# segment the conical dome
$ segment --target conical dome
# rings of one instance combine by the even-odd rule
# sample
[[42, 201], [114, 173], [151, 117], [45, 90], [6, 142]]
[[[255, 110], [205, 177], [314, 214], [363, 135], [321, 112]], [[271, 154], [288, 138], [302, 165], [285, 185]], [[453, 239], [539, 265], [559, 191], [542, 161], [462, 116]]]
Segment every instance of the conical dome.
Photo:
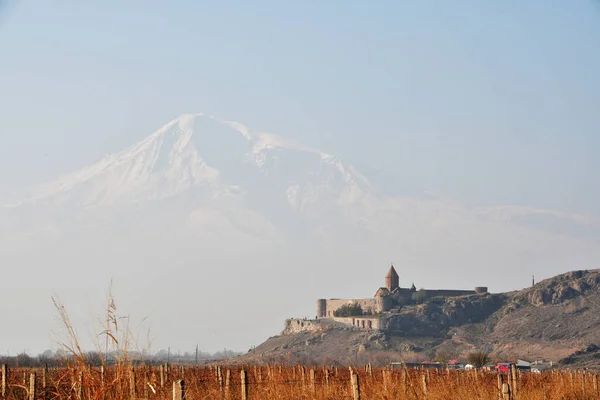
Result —
[[393, 265], [392, 265], [389, 270], [385, 278], [386, 282], [386, 286], [390, 292], [398, 288], [399, 286], [399, 276], [396, 271]]
[[392, 264], [386, 276], [386, 278], [389, 278], [394, 277], [399, 278], [399, 276], [396, 271], [393, 265]]

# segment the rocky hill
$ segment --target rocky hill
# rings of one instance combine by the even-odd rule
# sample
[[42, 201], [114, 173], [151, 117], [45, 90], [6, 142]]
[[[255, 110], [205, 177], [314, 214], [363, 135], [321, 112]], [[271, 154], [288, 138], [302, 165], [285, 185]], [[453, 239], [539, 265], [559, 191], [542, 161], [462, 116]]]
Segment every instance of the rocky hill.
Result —
[[424, 304], [404, 308], [391, 319], [388, 331], [367, 330], [345, 325], [331, 320], [288, 320], [282, 333], [269, 339], [239, 359], [240, 362], [328, 362], [351, 363], [372, 362], [381, 364], [396, 360], [418, 361], [436, 359], [465, 358], [470, 351], [485, 350], [498, 360], [541, 359], [557, 362], [562, 366], [600, 368], [600, 269], [570, 272], [540, 282], [529, 288], [509, 293], [476, 295], [442, 299], [432, 299]]

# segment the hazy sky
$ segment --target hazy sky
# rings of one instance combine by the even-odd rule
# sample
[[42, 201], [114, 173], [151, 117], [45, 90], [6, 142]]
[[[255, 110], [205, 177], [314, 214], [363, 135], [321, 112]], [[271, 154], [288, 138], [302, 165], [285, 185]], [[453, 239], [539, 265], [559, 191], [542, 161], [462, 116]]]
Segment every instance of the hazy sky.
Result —
[[[23, 239], [22, 251], [11, 248], [10, 241], [22, 243], [9, 224], [1, 225], [0, 251], [3, 280], [0, 315], [11, 329], [7, 351], [42, 350], [54, 342], [45, 338], [55, 315], [49, 297], [56, 290], [81, 315], [101, 297], [112, 275], [122, 307], [155, 322], [158, 349], [176, 345], [191, 351], [198, 342], [213, 352], [226, 346], [242, 351], [279, 332], [286, 317], [311, 315], [317, 296], [370, 296], [381, 283], [390, 261], [397, 262], [402, 284], [438, 288], [489, 285], [492, 291], [519, 289], [529, 284], [531, 275], [546, 277], [572, 269], [593, 268], [599, 259], [597, 224], [565, 228], [569, 223], [544, 225], [553, 213], [536, 214], [543, 208], [600, 216], [600, 2], [579, 0], [433, 1], [187, 1], [122, 0], [86, 1], [0, 1], [0, 72], [0, 199], [82, 167], [139, 141], [182, 113], [202, 112], [241, 122], [254, 129], [276, 133], [341, 157], [372, 174], [388, 193], [407, 195], [396, 203], [379, 203], [363, 220], [384, 226], [385, 241], [368, 250], [351, 232], [320, 231], [342, 241], [341, 250], [323, 257], [309, 244], [262, 255], [253, 263], [230, 246], [229, 232], [210, 257], [196, 248], [202, 241], [180, 227], [168, 212], [156, 219], [173, 232], [152, 226], [153, 212], [121, 216], [124, 223], [140, 218], [140, 232], [98, 230], [80, 238], [86, 222], [103, 221], [103, 213], [85, 219], [63, 218], [69, 229], [60, 244], [40, 239], [36, 249]], [[540, 229], [488, 219], [450, 201], [411, 201], [415, 194], [428, 191], [470, 205], [531, 205], [525, 213]], [[35, 209], [17, 209], [13, 222], [40, 223]], [[236, 217], [228, 209], [212, 223], [219, 228]], [[240, 298], [251, 312], [238, 313], [240, 320], [227, 317], [240, 309]], [[252, 310], [266, 310], [257, 324]], [[259, 215], [241, 211], [240, 221]], [[378, 205], [397, 217], [389, 220]], [[104, 188], [92, 187], [92, 196]]]
[[546, 0], [489, 2], [473, 1], [314, 1], [290, 2], [268, 1], [187, 1], [169, 2], [142, 0], [89, 2], [8, 1], [0, 16], [0, 193], [4, 194], [47, 180], [91, 162], [146, 135], [183, 112], [209, 112], [246, 123], [252, 127], [291, 136], [365, 166], [382, 167], [387, 185], [400, 193], [428, 190], [476, 204], [525, 204], [600, 215], [600, 133], [600, 78], [600, 4], [593, 1]]

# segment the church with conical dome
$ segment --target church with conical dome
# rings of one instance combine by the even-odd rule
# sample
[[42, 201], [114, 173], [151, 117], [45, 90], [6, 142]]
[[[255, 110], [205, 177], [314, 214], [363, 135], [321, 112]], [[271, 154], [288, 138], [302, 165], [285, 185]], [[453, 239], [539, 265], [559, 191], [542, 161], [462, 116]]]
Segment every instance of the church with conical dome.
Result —
[[394, 290], [399, 288], [399, 276], [396, 271], [393, 265], [392, 265], [389, 270], [385, 277], [386, 285], [387, 289], [391, 292], [395, 291]]
[[400, 276], [392, 264], [385, 276], [385, 285], [377, 289], [373, 298], [339, 299], [317, 299], [316, 319], [323, 319], [328, 318], [362, 328], [377, 329], [382, 329], [382, 318], [398, 313], [403, 307], [416, 305], [437, 299], [462, 296], [481, 295], [488, 293], [487, 287], [476, 287], [472, 290], [442, 289], [423, 289], [417, 290], [414, 284], [405, 288], [400, 286]]

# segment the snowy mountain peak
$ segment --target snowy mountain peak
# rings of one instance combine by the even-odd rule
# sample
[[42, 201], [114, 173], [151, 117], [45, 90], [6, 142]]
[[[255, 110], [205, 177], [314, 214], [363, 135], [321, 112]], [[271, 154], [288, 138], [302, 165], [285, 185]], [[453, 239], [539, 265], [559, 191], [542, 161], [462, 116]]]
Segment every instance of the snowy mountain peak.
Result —
[[[202, 113], [181, 115], [164, 125], [149, 136], [125, 150], [106, 156], [98, 162], [36, 189], [25, 202], [40, 202], [54, 204], [66, 203], [85, 208], [90, 207], [134, 203], [171, 197], [195, 188], [214, 193], [223, 193], [234, 187], [236, 192], [247, 190], [248, 183], [257, 184], [257, 179], [268, 180], [268, 185], [276, 185], [288, 189], [293, 186], [297, 192], [314, 197], [316, 193], [329, 191], [329, 196], [346, 196], [344, 201], [354, 201], [359, 198], [363, 190], [371, 190], [368, 181], [350, 166], [333, 156], [274, 134], [254, 131], [243, 124]], [[346, 193], [354, 193], [349, 198]]]

